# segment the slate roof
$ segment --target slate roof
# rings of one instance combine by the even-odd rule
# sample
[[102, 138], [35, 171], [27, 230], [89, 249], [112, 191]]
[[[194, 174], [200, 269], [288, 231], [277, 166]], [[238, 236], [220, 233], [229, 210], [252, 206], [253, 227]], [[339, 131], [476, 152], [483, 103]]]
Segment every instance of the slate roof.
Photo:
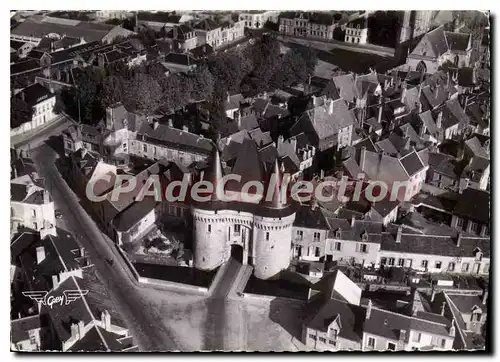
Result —
[[325, 139], [337, 134], [339, 130], [351, 125], [357, 124], [353, 116], [349, 111], [345, 102], [342, 98], [337, 100], [331, 101], [333, 104], [333, 109], [331, 113], [329, 111], [329, 102], [323, 106], [319, 106], [307, 111], [304, 116], [312, 125], [319, 139]]
[[399, 202], [395, 201], [383, 200], [382, 201], [373, 203], [372, 206], [382, 217], [386, 216], [397, 207], [399, 206]]
[[21, 91], [24, 95], [24, 101], [30, 106], [34, 106], [39, 103], [47, 99], [56, 96], [51, 93], [48, 89], [38, 83], [36, 83], [26, 88]]
[[411, 253], [429, 255], [457, 257], [470, 257], [474, 256], [474, 250], [477, 246], [482, 250], [484, 257], [489, 257], [490, 253], [490, 238], [462, 237], [460, 248], [456, 244], [456, 237], [444, 236], [421, 235], [415, 234], [402, 234], [401, 242], [397, 243], [393, 234], [389, 233], [383, 233], [380, 250], [404, 253]]
[[439, 131], [433, 118], [432, 112], [429, 110], [418, 115], [423, 124], [424, 124], [431, 135], [435, 136], [437, 135]]
[[317, 207], [313, 210], [310, 205], [302, 205], [297, 209], [296, 213], [296, 217], [294, 223], [294, 227], [297, 227], [313, 229], [328, 230], [329, 226], [326, 221], [325, 217], [319, 207]]
[[192, 152], [205, 155], [209, 155], [211, 152], [213, 147], [210, 140], [203, 138], [198, 135], [174, 128], [172, 128], [167, 125], [161, 124], [155, 130], [148, 122], [143, 122], [137, 132], [139, 136], [145, 137], [150, 143], [163, 145], [188, 152]]
[[[427, 56], [433, 58], [437, 58], [443, 54], [448, 50], [448, 46], [445, 35], [444, 26], [438, 27], [425, 34], [415, 48], [413, 49], [412, 54]], [[425, 52], [430, 50], [430, 53]]]
[[41, 327], [40, 315], [39, 314], [31, 316], [13, 320], [11, 320], [11, 342], [15, 344], [22, 341], [29, 340], [30, 338], [28, 332], [31, 330], [40, 329]]
[[455, 295], [448, 293], [447, 294], [448, 297], [462, 314], [470, 314], [474, 306], [480, 307], [483, 313], [487, 312], [488, 306], [482, 303], [482, 297], [478, 295]]
[[329, 238], [336, 238], [336, 233], [340, 228], [341, 234], [341, 240], [362, 241], [362, 235], [365, 231], [368, 235], [367, 243], [380, 243], [381, 241], [383, 225], [381, 222], [377, 222], [361, 220], [355, 220], [354, 226], [351, 226], [350, 220], [334, 217], [327, 217], [326, 219], [330, 228], [329, 234]]
[[456, 168], [457, 166], [454, 157], [446, 154], [440, 153], [429, 153], [429, 158], [428, 160], [430, 168], [436, 172], [441, 173], [439, 174], [445, 175], [454, 179], [459, 176], [459, 172]]
[[461, 33], [457, 32], [445, 32], [446, 39], [449, 49], [453, 51], [464, 51], [464, 52], [468, 49], [468, 45], [470, 37], [470, 34]]
[[400, 159], [401, 163], [409, 176], [413, 176], [416, 173], [422, 170], [424, 167], [416, 151], [412, 151], [414, 152], [408, 154]]
[[489, 154], [485, 148], [481, 143], [477, 136], [475, 136], [465, 141], [465, 143], [475, 156], [480, 157], [482, 157], [488, 159], [490, 158]]
[[333, 299], [329, 299], [320, 308], [306, 325], [312, 329], [327, 332], [328, 327], [337, 317], [340, 318], [340, 323], [341, 327], [338, 333], [338, 337], [357, 342], [361, 341], [363, 337], [363, 325], [365, 321], [366, 312], [365, 308]]
[[340, 97], [349, 102], [353, 102], [354, 98], [356, 95], [354, 85], [355, 81], [354, 80], [354, 75], [350, 74], [343, 75], [337, 76], [332, 79], [334, 84], [335, 84], [336, 88], [340, 89]]
[[464, 87], [474, 87], [474, 69], [469, 67], [465, 67], [458, 69], [458, 77], [457, 82], [458, 80], [458, 85]]
[[417, 318], [441, 324], [450, 327], [452, 322], [445, 317], [440, 314], [438, 314], [422, 311], [418, 311], [416, 315]]
[[401, 331], [402, 330], [406, 331], [405, 342], [408, 342], [409, 338], [409, 333], [411, 326], [411, 318], [403, 315], [375, 308], [372, 307], [371, 313], [369, 318], [365, 320], [364, 327], [364, 332], [378, 336], [384, 337], [391, 340], [399, 340]]
[[83, 22], [78, 22], [74, 25], [57, 24], [55, 23], [44, 21], [39, 22], [27, 19], [12, 30], [10, 34], [24, 36], [33, 36], [38, 38], [42, 38], [47, 34], [55, 33], [61, 36], [64, 35], [71, 37], [78, 38], [83, 37], [87, 42], [100, 41], [114, 28], [114, 26], [105, 24], [99, 24]]
[[188, 54], [184, 54], [171, 52], [165, 56], [164, 61], [163, 63], [181, 65], [185, 66], [189, 66], [197, 64], [197, 60]]
[[411, 318], [411, 322], [410, 327], [413, 330], [419, 331], [431, 334], [449, 337], [449, 327], [446, 327], [448, 323], [444, 324], [431, 322], [427, 320], [425, 320], [418, 318]]
[[182, 16], [173, 13], [165, 12], [147, 12], [139, 11], [138, 13], [138, 17], [139, 21], [147, 21], [165, 23], [179, 23], [180, 20]]
[[234, 95], [230, 95], [224, 102], [224, 106], [225, 110], [230, 110], [239, 109], [240, 105], [244, 100], [244, 98], [242, 94], [239, 93]]
[[490, 221], [490, 194], [485, 191], [472, 188], [466, 188], [459, 196], [453, 212], [453, 214], [479, 221], [488, 225]]
[[113, 220], [113, 224], [118, 231], [125, 232], [129, 230], [134, 226], [138, 224], [147, 214], [154, 210], [157, 204], [158, 204], [153, 197], [144, 197], [144, 199], [140, 201], [135, 202], [117, 215]]

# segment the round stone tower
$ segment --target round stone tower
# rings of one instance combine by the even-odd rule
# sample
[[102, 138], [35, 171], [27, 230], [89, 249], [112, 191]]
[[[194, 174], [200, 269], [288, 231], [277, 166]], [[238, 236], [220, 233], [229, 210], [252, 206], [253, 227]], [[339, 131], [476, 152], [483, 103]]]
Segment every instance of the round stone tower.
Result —
[[[224, 209], [225, 203], [217, 198], [217, 192], [213, 191], [210, 202], [199, 202], [193, 201], [192, 211], [193, 217], [194, 257], [194, 267], [203, 270], [211, 270], [222, 264], [225, 260], [226, 238], [226, 227], [223, 222], [223, 218], [218, 214], [218, 210]], [[207, 171], [203, 179], [210, 182], [214, 185], [214, 191], [218, 180], [222, 179], [223, 175], [222, 166], [219, 153], [216, 147], [214, 147], [210, 166]]]
[[256, 278], [263, 279], [267, 279], [275, 277], [282, 270], [287, 268], [290, 263], [292, 243], [292, 228], [295, 217], [295, 211], [290, 202], [287, 201], [286, 194], [281, 192], [282, 179], [279, 168], [278, 161], [276, 160], [270, 176], [268, 186], [271, 193], [269, 199], [264, 196], [254, 217], [253, 240], [255, 260], [255, 268], [254, 273]]

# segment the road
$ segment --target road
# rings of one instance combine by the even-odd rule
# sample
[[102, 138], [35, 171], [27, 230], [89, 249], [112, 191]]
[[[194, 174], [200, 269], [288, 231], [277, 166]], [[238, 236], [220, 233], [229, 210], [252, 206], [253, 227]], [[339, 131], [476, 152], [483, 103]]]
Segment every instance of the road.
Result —
[[352, 43], [347, 43], [339, 41], [333, 40], [326, 41], [321, 39], [311, 38], [297, 37], [286, 35], [279, 34], [278, 39], [286, 43], [286, 42], [295, 43], [311, 47], [328, 52], [335, 48], [341, 49], [363, 53], [373, 54], [381, 56], [393, 57], [395, 50], [391, 48], [384, 47], [370, 44], [361, 45]]
[[64, 115], [60, 115], [48, 125], [34, 131], [28, 132], [27, 134], [19, 135], [11, 137], [11, 147], [27, 150], [30, 148], [34, 148], [40, 145], [47, 139], [53, 136], [59, 135], [71, 125], [76, 123], [68, 116]]
[[[32, 157], [40, 176], [45, 178], [47, 188], [51, 194], [57, 207], [64, 216], [64, 221], [68, 228], [76, 237], [79, 243], [85, 248], [97, 270], [99, 277], [107, 286], [114, 303], [123, 316], [130, 331], [140, 349], [144, 351], [179, 350], [181, 348], [171, 335], [172, 331], [168, 330], [158, 322], [162, 319], [157, 313], [155, 308], [146, 308], [157, 302], [168, 300], [168, 292], [142, 287], [137, 284], [127, 268], [120, 261], [122, 260], [111, 240], [104, 235], [80, 205], [77, 197], [62, 178], [55, 164], [57, 154], [48, 145], [44, 144], [32, 150]], [[116, 262], [111, 266], [104, 260], [108, 258], [112, 259]]]
[[[149, 285], [139, 284], [131, 273], [111, 240], [103, 234], [88, 214], [81, 206], [77, 197], [63, 179], [55, 163], [58, 157], [57, 153], [46, 143], [32, 149], [31, 155], [40, 176], [45, 178], [46, 186], [63, 217], [57, 220], [58, 226], [63, 226], [75, 236], [80, 245], [84, 247], [95, 267], [100, 280], [108, 287], [108, 291], [117, 311], [121, 314], [135, 342], [141, 351], [186, 351], [209, 350], [260, 350], [296, 350], [286, 330], [270, 318], [270, 306], [248, 304], [245, 300], [228, 298], [228, 292], [236, 276], [239, 263], [232, 263], [223, 277], [216, 293], [209, 298], [197, 295], [191, 295], [175, 291], [157, 289]], [[111, 267], [104, 259], [111, 259], [115, 261]], [[293, 320], [292, 314], [287, 318]]]

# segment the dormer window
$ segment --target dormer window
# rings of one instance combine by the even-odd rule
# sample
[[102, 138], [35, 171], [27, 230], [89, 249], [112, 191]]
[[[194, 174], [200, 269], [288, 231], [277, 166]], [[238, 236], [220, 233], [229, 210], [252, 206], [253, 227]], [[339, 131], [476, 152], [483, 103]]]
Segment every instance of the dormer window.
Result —
[[482, 261], [483, 254], [481, 250], [478, 248], [476, 248], [475, 251], [475, 260], [478, 261]]
[[341, 238], [341, 230], [340, 228], [336, 230], [335, 235], [336, 238], [339, 239]]
[[367, 241], [368, 239], [368, 234], [365, 230], [361, 236], [362, 237], [362, 241]]

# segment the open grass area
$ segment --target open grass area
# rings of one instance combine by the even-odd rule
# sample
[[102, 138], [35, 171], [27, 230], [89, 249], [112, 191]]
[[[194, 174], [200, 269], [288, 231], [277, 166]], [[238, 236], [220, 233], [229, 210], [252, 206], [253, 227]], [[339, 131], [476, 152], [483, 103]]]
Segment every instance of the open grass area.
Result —
[[325, 52], [321, 52], [318, 56], [323, 61], [336, 65], [344, 71], [351, 71], [357, 73], [365, 73], [369, 71], [369, 68], [373, 68], [380, 73], [384, 73], [398, 65], [396, 61], [393, 57], [385, 57], [373, 54], [347, 50], [338, 48], [332, 49], [329, 53]]

